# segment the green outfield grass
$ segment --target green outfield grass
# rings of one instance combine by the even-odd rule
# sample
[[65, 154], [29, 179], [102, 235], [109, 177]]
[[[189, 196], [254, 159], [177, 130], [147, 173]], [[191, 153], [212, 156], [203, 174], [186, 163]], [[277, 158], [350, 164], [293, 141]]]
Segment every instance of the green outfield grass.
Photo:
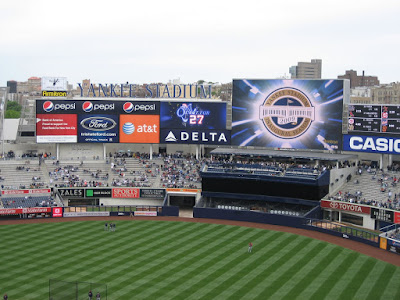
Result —
[[[10, 300], [48, 299], [49, 291], [48, 284], [50, 278], [68, 281], [82, 281], [108, 284], [108, 300], [137, 299], [314, 299], [400, 299], [400, 268], [395, 266], [331, 244], [292, 234], [243, 227], [197, 223], [150, 221], [116, 221], [116, 232], [104, 232], [104, 222], [93, 221], [19, 225], [0, 225], [0, 296], [7, 292]], [[252, 253], [246, 252], [250, 241], [254, 244]]]

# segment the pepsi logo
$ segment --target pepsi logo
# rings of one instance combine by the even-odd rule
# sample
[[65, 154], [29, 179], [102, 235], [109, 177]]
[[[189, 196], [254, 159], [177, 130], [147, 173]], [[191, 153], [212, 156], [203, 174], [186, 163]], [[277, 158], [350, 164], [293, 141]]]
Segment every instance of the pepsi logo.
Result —
[[85, 101], [82, 105], [82, 109], [86, 112], [91, 112], [93, 109], [93, 104], [89, 101]]
[[122, 128], [123, 132], [128, 135], [132, 134], [135, 130], [135, 126], [130, 122], [128, 122], [124, 124]]
[[50, 112], [54, 109], [54, 105], [53, 102], [49, 101], [45, 101], [43, 104], [43, 110], [46, 112]]
[[125, 104], [124, 102], [123, 109], [126, 113], [131, 113], [133, 111], [134, 107], [134, 105], [130, 102], [126, 102]]

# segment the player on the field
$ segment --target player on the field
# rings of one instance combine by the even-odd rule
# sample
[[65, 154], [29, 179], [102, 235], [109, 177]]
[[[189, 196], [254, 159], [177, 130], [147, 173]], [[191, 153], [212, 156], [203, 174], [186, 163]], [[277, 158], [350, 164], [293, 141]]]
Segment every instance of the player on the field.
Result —
[[248, 251], [250, 254], [252, 251], [253, 243], [252, 245], [251, 241], [249, 244]]
[[89, 300], [92, 300], [93, 294], [91, 290], [90, 290], [88, 294]]

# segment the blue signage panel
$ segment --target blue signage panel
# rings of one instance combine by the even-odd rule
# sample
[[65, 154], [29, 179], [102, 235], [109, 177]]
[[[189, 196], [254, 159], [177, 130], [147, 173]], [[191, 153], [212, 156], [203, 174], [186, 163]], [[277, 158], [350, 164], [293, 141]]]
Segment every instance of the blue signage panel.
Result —
[[342, 116], [345, 85], [343, 80], [253, 80], [239, 79], [233, 81], [232, 112], [232, 144], [239, 146], [250, 146], [279, 148], [337, 150], [341, 150], [342, 134]]
[[379, 136], [374, 136], [352, 135], [343, 135], [343, 150], [346, 151], [367, 152], [371, 153], [394, 154], [400, 154], [400, 138], [385, 137]]
[[226, 129], [226, 103], [195, 102], [161, 102], [160, 117], [160, 124], [161, 128], [180, 129], [190, 129], [194, 130], [201, 129]]
[[119, 122], [118, 124], [119, 116], [117, 115], [84, 115], [80, 114], [78, 117], [78, 142], [81, 143], [118, 143], [119, 141]]
[[230, 131], [225, 129], [215, 130], [196, 130], [168, 129], [161, 129], [160, 139], [160, 143], [181, 144], [199, 144], [222, 145], [230, 145], [231, 141]]

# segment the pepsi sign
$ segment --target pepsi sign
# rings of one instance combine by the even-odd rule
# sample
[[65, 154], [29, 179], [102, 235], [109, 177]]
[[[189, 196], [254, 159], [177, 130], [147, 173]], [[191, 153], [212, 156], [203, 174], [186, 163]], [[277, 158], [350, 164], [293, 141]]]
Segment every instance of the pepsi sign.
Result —
[[157, 101], [104, 101], [98, 100], [92, 101], [86, 100], [56, 100], [52, 101], [48, 100], [36, 100], [36, 110], [37, 114], [48, 113], [68, 113], [68, 114], [72, 113], [79, 114], [83, 113], [87, 114], [94, 113], [103, 113], [120, 115], [121, 114], [155, 115], [159, 115], [160, 111], [160, 103]]
[[135, 101], [137, 102], [125, 102], [122, 107], [122, 108], [124, 112], [129, 114], [134, 113], [147, 114], [145, 113], [158, 114], [159, 112], [159, 103], [157, 102], [139, 102]]
[[55, 104], [51, 101], [45, 101], [42, 106], [44, 112], [48, 113], [51, 112], [74, 110], [75, 110], [75, 103], [57, 103]]
[[115, 104], [113, 103], [107, 103], [99, 102], [101, 103], [95, 102], [94, 104], [90, 101], [85, 101], [82, 105], [82, 110], [87, 113], [94, 111], [102, 110], [103, 111], [109, 111], [109, 110], [113, 111], [115, 108]]

